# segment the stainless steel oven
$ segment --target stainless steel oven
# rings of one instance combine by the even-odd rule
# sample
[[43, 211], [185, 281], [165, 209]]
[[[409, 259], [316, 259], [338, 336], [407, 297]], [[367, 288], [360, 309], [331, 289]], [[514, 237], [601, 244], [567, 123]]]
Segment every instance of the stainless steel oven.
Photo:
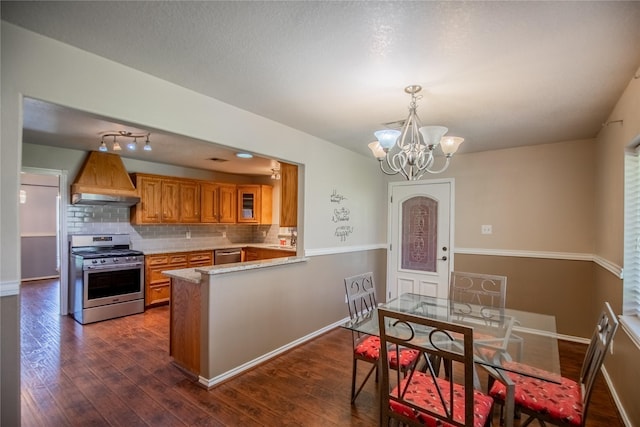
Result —
[[74, 319], [83, 324], [144, 312], [144, 256], [140, 251], [130, 250], [129, 235], [117, 234], [115, 235], [74, 235], [70, 237], [70, 284], [69, 289], [70, 313]]

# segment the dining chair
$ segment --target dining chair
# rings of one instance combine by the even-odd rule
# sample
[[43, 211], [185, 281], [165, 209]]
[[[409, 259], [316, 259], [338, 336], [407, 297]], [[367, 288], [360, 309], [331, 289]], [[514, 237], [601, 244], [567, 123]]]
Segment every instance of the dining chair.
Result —
[[[454, 271], [450, 275], [449, 299], [454, 302], [451, 306], [452, 314], [462, 317], [473, 317], [473, 320], [478, 320], [488, 323], [502, 322], [506, 302], [507, 276], [499, 275]], [[515, 350], [510, 357], [519, 361], [521, 357], [524, 340], [509, 330], [510, 334], [493, 355], [485, 354], [487, 358], [496, 357], [505, 353], [508, 344], [516, 344], [511, 348]], [[470, 304], [481, 307], [480, 311], [474, 312], [466, 309]], [[487, 348], [486, 352], [492, 352], [491, 348]], [[476, 335], [476, 339], [482, 338]]]
[[[380, 340], [378, 336], [369, 335], [358, 332], [352, 330], [353, 346], [353, 362], [351, 396], [351, 404], [354, 402], [374, 371], [376, 371], [376, 382], [378, 376], [377, 371], [380, 358]], [[374, 280], [371, 271], [363, 274], [348, 277], [344, 279], [348, 309], [351, 320], [355, 320], [361, 317], [370, 315], [378, 307]], [[390, 364], [401, 372], [405, 373], [414, 366], [418, 356], [417, 352], [402, 348], [398, 357]], [[358, 360], [372, 364], [362, 382], [356, 391], [357, 368]]]
[[[537, 378], [553, 375], [547, 372], [517, 362], [507, 363], [503, 367], [510, 369], [516, 368], [522, 372], [531, 372], [532, 376], [521, 375], [510, 372], [505, 373], [515, 384], [515, 410], [529, 416], [520, 426], [525, 427], [536, 419], [542, 427], [547, 423], [560, 426], [572, 426], [581, 427], [585, 426], [588, 408], [595, 380], [618, 327], [618, 321], [608, 302], [605, 302], [603, 309], [599, 317], [584, 359], [578, 381], [563, 377], [559, 378], [559, 384], [549, 382]], [[507, 388], [497, 380], [490, 388], [489, 393], [499, 405], [503, 405]]]
[[506, 294], [507, 276], [485, 274], [453, 271], [450, 278], [449, 295], [449, 299], [461, 303], [475, 304], [479, 306], [495, 308], [504, 308], [506, 303]]
[[[379, 309], [378, 316], [382, 352], [381, 361], [380, 426], [388, 426], [391, 420], [411, 426], [450, 426], [481, 427], [490, 425], [493, 402], [490, 396], [474, 388], [473, 328], [435, 320], [411, 314]], [[426, 366], [410, 371], [405, 377], [401, 377], [399, 372], [388, 369], [391, 354], [398, 352], [398, 348], [407, 348], [423, 353]], [[451, 380], [439, 377], [438, 370], [432, 363], [433, 359], [440, 359], [451, 366]], [[395, 372], [393, 378], [390, 372]]]

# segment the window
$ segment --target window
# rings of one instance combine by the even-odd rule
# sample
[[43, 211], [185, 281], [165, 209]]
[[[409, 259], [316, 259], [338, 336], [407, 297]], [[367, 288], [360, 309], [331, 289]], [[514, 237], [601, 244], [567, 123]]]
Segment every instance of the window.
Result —
[[624, 250], [623, 309], [622, 324], [640, 348], [640, 156], [639, 158], [640, 148], [636, 148], [635, 152], [629, 152], [625, 157], [625, 195]]

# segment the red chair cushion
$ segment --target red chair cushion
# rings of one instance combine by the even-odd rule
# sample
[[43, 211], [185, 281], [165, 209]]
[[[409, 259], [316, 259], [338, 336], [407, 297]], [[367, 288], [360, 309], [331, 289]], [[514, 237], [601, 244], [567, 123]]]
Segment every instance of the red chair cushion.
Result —
[[[378, 360], [380, 356], [380, 339], [376, 336], [366, 336], [359, 342], [357, 344], [354, 350], [355, 354], [372, 362], [374, 362]], [[412, 366], [418, 357], [419, 353], [417, 350], [407, 349], [400, 348], [400, 367], [404, 369]], [[390, 350], [388, 354], [390, 367], [394, 369], [398, 368], [397, 352]]]
[[[507, 374], [515, 384], [515, 404], [529, 410], [572, 425], [578, 426], [582, 424], [583, 407], [580, 386], [577, 382], [563, 377], [559, 377], [560, 385], [535, 378], [508, 372]], [[504, 364], [505, 368], [516, 370], [540, 376], [557, 376], [549, 372], [516, 362], [509, 362]], [[504, 400], [506, 396], [506, 386], [502, 383], [496, 381], [489, 392], [491, 396]]]
[[[439, 414], [445, 414], [433, 379], [430, 375], [419, 372], [414, 372], [413, 376], [403, 379], [400, 386], [402, 390], [410, 379], [411, 382], [404, 396], [404, 399]], [[417, 412], [413, 409], [401, 403], [391, 400], [390, 405], [391, 410], [430, 427], [451, 427], [451, 424], [438, 420], [422, 412]], [[483, 427], [491, 413], [493, 402], [492, 398], [477, 390], [474, 390], [474, 427]], [[454, 398], [454, 406], [453, 410], [454, 418], [457, 422], [464, 423], [465, 408], [464, 395], [464, 386], [455, 383], [453, 388]], [[438, 383], [444, 399], [447, 403], [450, 395], [449, 382], [441, 378], [436, 378]], [[391, 392], [397, 396], [398, 392], [398, 386]]]

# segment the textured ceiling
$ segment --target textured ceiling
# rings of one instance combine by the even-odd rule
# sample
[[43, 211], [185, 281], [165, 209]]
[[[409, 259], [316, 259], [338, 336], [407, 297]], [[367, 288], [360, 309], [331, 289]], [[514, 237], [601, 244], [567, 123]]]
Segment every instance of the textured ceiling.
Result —
[[365, 154], [374, 132], [385, 123], [406, 118], [409, 98], [402, 89], [411, 83], [424, 86], [418, 111], [423, 123], [448, 126], [449, 134], [465, 137], [461, 153], [595, 137], [615, 103], [640, 66], [640, 2], [493, 2], [301, 2], [220, 2], [161, 1], [111, 2], [1, 1], [1, 15], [4, 20], [172, 82]]

